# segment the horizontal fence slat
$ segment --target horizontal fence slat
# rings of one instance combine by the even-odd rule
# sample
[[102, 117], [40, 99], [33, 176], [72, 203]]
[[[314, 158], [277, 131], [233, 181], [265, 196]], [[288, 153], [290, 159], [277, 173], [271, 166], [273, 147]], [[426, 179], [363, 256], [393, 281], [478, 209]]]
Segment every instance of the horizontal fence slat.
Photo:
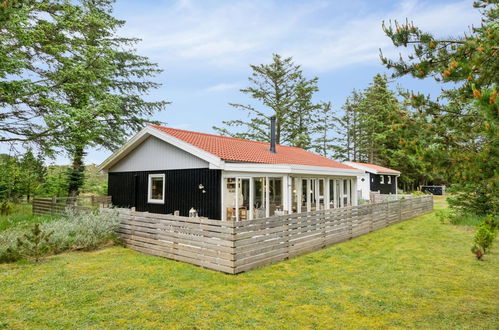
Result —
[[324, 247], [350, 239], [433, 210], [433, 196], [422, 196], [403, 200], [392, 200], [379, 203], [316, 211], [307, 213], [291, 214], [251, 220], [233, 221], [224, 221], [200, 218], [194, 218], [134, 211], [126, 209], [117, 209], [121, 221], [118, 231], [127, 246], [140, 252], [185, 262], [199, 266], [231, 274], [235, 274], [292, 257], [320, 249]]

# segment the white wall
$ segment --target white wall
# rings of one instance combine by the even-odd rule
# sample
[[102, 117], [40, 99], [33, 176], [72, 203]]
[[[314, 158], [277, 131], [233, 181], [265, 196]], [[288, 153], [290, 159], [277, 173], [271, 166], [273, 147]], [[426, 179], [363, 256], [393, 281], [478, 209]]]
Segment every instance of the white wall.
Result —
[[[365, 200], [369, 200], [370, 198], [370, 188], [369, 173], [365, 173], [365, 174], [357, 176], [357, 189], [361, 191], [359, 198]], [[364, 181], [361, 180], [364, 179]]]
[[152, 136], [148, 138], [115, 165], [109, 169], [109, 172], [145, 171], [158, 170], [180, 169], [197, 168], [206, 168], [210, 165], [205, 161], [163, 141]]

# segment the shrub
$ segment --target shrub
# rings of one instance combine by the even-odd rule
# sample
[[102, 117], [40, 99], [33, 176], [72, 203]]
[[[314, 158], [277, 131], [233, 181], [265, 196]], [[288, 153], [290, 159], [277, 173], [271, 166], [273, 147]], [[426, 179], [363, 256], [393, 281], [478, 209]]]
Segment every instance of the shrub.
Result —
[[5, 201], [0, 202], [0, 215], [9, 215], [13, 210], [13, 203], [9, 202], [11, 201], [3, 200]]
[[436, 210], [435, 215], [437, 219], [438, 219], [440, 223], [445, 224], [449, 218], [449, 212], [446, 210]]
[[[115, 232], [119, 223], [117, 213], [111, 210], [107, 210], [102, 212], [86, 213], [79, 213], [68, 210], [65, 216], [59, 219], [53, 221], [40, 224], [38, 228], [45, 233], [51, 233], [45, 243], [47, 247], [43, 252], [44, 254], [53, 253], [58, 253], [69, 250], [77, 250], [75, 249], [90, 250], [95, 249], [117, 238]], [[0, 262], [12, 262], [20, 259], [24, 257], [34, 257], [35, 252], [28, 249], [23, 249], [23, 246], [18, 246], [18, 239], [23, 239], [29, 232], [27, 229], [16, 227], [0, 232]]]
[[491, 186], [486, 182], [473, 184], [455, 184], [448, 189], [448, 192], [453, 194], [446, 198], [451, 209], [452, 209], [457, 213], [467, 213], [476, 214], [482, 216], [489, 214], [497, 215], [499, 210], [496, 208], [499, 204], [499, 195], [496, 186]]
[[475, 227], [481, 224], [486, 219], [484, 216], [480, 216], [475, 214], [467, 213], [457, 213], [452, 210], [446, 209], [441, 210], [436, 210], [435, 214], [437, 219], [443, 224], [448, 223], [455, 225], [467, 226], [471, 226]]
[[477, 226], [481, 224], [484, 220], [484, 218], [485, 217], [474, 214], [466, 213], [458, 213], [450, 212], [448, 216], [450, 223], [455, 225], [472, 226]]
[[496, 234], [496, 230], [498, 226], [498, 221], [494, 216], [490, 215], [477, 227], [474, 239], [474, 244], [471, 249], [471, 252], [475, 254], [475, 255], [478, 260], [482, 260], [483, 255], [489, 252], [493, 242]]
[[91, 213], [79, 213], [69, 210], [64, 220], [50, 222], [44, 224], [44, 228], [54, 232], [51, 241], [54, 246], [54, 252], [57, 253], [62, 251], [79, 249], [88, 250], [96, 249], [103, 244], [116, 239], [115, 232], [119, 223], [119, 220], [116, 213], [112, 211], [97, 212]]
[[21, 256], [32, 257], [37, 263], [43, 255], [49, 253], [50, 249], [50, 236], [54, 233], [45, 231], [40, 228], [40, 224], [35, 224], [29, 233], [25, 234], [20, 238], [17, 239], [17, 251]]

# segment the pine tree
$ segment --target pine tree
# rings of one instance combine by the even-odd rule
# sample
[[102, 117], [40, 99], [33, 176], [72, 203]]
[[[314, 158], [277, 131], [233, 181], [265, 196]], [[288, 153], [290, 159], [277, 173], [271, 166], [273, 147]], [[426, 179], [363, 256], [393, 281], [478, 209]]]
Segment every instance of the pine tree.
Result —
[[40, 77], [38, 70], [48, 70], [52, 61], [63, 53], [68, 51], [65, 34], [61, 25], [55, 22], [54, 18], [59, 17], [65, 11], [74, 5], [62, 0], [40, 1], [7, 0], [0, 2], [0, 142], [25, 142], [36, 143], [41, 146], [50, 139], [52, 129], [43, 122], [43, 115], [47, 113], [47, 105], [52, 102], [45, 94], [58, 86], [57, 82], [50, 82]]
[[496, 1], [478, 0], [473, 5], [482, 11], [482, 24], [461, 36], [450, 38], [437, 38], [408, 22], [401, 24], [397, 22], [387, 25], [383, 24], [383, 29], [395, 46], [402, 47], [413, 46], [413, 51], [405, 58], [401, 56], [399, 60], [391, 60], [381, 55], [383, 64], [394, 71], [393, 77], [409, 75], [419, 79], [433, 77], [436, 81], [444, 83], [451, 82], [441, 96], [445, 103], [439, 104], [422, 95], [412, 95], [408, 100], [413, 106], [422, 110], [432, 131], [436, 137], [418, 156], [424, 157], [426, 153], [431, 152], [435, 168], [445, 169], [446, 174], [454, 183], [455, 196], [449, 199], [451, 206], [457, 210], [482, 214], [498, 212], [499, 198], [499, 188], [497, 164], [499, 163], [499, 142], [497, 130], [499, 126], [499, 110], [496, 99], [499, 80], [499, 62], [497, 58], [499, 38], [499, 30], [497, 23], [499, 16], [499, 6]]
[[126, 23], [112, 16], [112, 0], [83, 0], [77, 5], [67, 7], [63, 14], [55, 18], [57, 23], [63, 25], [69, 51], [59, 55], [48, 70], [41, 69], [38, 73], [44, 79], [59, 86], [46, 95], [52, 101], [46, 105], [49, 111], [44, 117], [49, 127], [57, 128], [53, 139], [71, 158], [72, 164], [68, 171], [68, 192], [71, 197], [77, 195], [84, 180], [84, 157], [88, 148], [98, 146], [113, 150], [123, 143], [126, 136], [140, 129], [149, 121], [152, 114], [164, 108], [167, 102], [161, 101], [147, 101], [142, 97], [151, 89], [158, 88], [159, 84], [148, 79], [162, 71], [145, 57], [136, 54], [132, 46], [137, 43], [137, 39], [120, 37], [116, 31]]
[[338, 122], [339, 120], [333, 110], [330, 102], [323, 102], [315, 118], [314, 132], [316, 137], [311, 144], [316, 152], [325, 157], [331, 157], [337, 154], [340, 149], [337, 145], [339, 139], [335, 136], [338, 132]]
[[363, 93], [353, 90], [352, 95], [347, 98], [342, 108], [344, 115], [338, 119], [338, 131], [340, 137], [338, 141], [338, 149], [335, 155], [337, 159], [348, 161], [362, 161], [360, 149], [360, 142], [361, 134], [359, 122], [359, 107], [362, 102]]
[[250, 105], [229, 103], [232, 107], [246, 111], [249, 117], [249, 121], [239, 120], [222, 121], [224, 127], [212, 127], [223, 135], [232, 136], [261, 141], [270, 141], [269, 130], [270, 117], [276, 116], [276, 143], [303, 147], [308, 148], [310, 144], [310, 136], [313, 132], [312, 126], [313, 114], [320, 106], [312, 101], [313, 94], [318, 91], [317, 78], [308, 79], [304, 77], [299, 65], [295, 65], [291, 57], [284, 58], [274, 53], [272, 63], [250, 66], [253, 71], [249, 78], [250, 86], [239, 91], [260, 102], [264, 106], [260, 108]]
[[347, 160], [372, 163], [399, 170], [403, 173], [398, 181], [406, 190], [414, 190], [419, 185], [427, 182], [435, 177], [428, 163], [428, 157], [423, 157], [416, 153], [430, 143], [427, 137], [428, 132], [420, 127], [426, 126], [425, 118], [398, 101], [397, 94], [389, 88], [387, 78], [377, 74], [371, 83], [364, 91], [360, 92], [354, 90], [343, 106], [344, 114], [340, 120], [340, 138], [339, 149], [336, 155], [342, 156]]
[[20, 160], [21, 175], [20, 180], [21, 191], [24, 196], [25, 194], [28, 202], [32, 196], [40, 191], [46, 179], [46, 169], [43, 162], [43, 158], [39, 154], [36, 158], [31, 149], [29, 148]]

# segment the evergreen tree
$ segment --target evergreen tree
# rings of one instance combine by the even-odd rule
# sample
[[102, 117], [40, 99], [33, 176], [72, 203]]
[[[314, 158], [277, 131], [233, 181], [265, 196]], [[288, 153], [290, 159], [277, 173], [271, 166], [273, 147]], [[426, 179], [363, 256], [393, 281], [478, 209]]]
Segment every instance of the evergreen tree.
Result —
[[347, 98], [342, 108], [344, 115], [338, 119], [338, 130], [339, 134], [338, 147], [335, 158], [346, 161], [361, 161], [360, 144], [360, 139], [361, 135], [359, 121], [359, 107], [362, 102], [363, 93], [353, 90], [352, 95]]
[[399, 103], [396, 93], [389, 88], [387, 78], [377, 74], [370, 85], [362, 92], [354, 91], [343, 106], [344, 114], [340, 121], [340, 141], [337, 156], [343, 154], [344, 160], [372, 163], [400, 170], [402, 174], [398, 181], [405, 190], [414, 190], [420, 185], [426, 183], [434, 177], [431, 168], [428, 163], [428, 157], [422, 157], [416, 151], [425, 148], [429, 140], [426, 136], [428, 132], [421, 128], [425, 125], [426, 116], [419, 116], [418, 112], [410, 109], [404, 104]]
[[340, 149], [337, 145], [339, 139], [335, 135], [338, 131], [338, 124], [339, 120], [336, 116], [333, 110], [330, 102], [322, 102], [319, 110], [316, 115], [314, 122], [315, 122], [314, 129], [316, 138], [312, 142], [312, 146], [317, 153], [325, 157], [331, 157], [337, 154]]
[[499, 125], [499, 109], [496, 101], [499, 78], [499, 63], [497, 55], [499, 47], [499, 30], [497, 22], [499, 18], [499, 4], [494, 0], [475, 1], [474, 6], [482, 11], [482, 23], [480, 27], [473, 27], [469, 33], [453, 38], [438, 38], [407, 22], [403, 25], [396, 22], [387, 26], [383, 24], [383, 29], [395, 46], [402, 47], [413, 45], [412, 53], [397, 60], [391, 60], [381, 55], [382, 61], [386, 67], [393, 70], [393, 77], [408, 75], [421, 79], [432, 76], [436, 81], [444, 83], [450, 82], [447, 89], [443, 91], [442, 98], [446, 99], [446, 104], [439, 104], [422, 95], [412, 95], [408, 100], [414, 107], [422, 110], [431, 131], [441, 138], [436, 138], [424, 149], [419, 150], [419, 156], [424, 158], [426, 153], [432, 153], [435, 168], [446, 169], [446, 176], [453, 179], [456, 196], [449, 199], [451, 206], [458, 210], [480, 214], [497, 213], [499, 202], [499, 173], [497, 167], [499, 160], [499, 142], [497, 129]]
[[[229, 103], [233, 107], [248, 112], [249, 121], [237, 120], [223, 121], [224, 127], [212, 127], [222, 135], [226, 135], [261, 141], [270, 141], [269, 123], [272, 116], [276, 116], [276, 143], [303, 147], [308, 148], [311, 140], [310, 136], [313, 132], [313, 114], [321, 107], [312, 101], [313, 94], [318, 91], [317, 78], [308, 79], [304, 77], [299, 65], [295, 65], [291, 57], [283, 58], [279, 54], [274, 54], [272, 64], [250, 65], [253, 72], [249, 78], [250, 86], [241, 90], [241, 92], [248, 95], [262, 104], [264, 108], [258, 108], [252, 105], [237, 104]], [[241, 128], [242, 132], [236, 129]]]
[[42, 145], [50, 139], [52, 130], [43, 122], [43, 117], [47, 112], [46, 105], [52, 101], [45, 94], [58, 86], [57, 82], [50, 82], [40, 77], [38, 70], [47, 70], [52, 62], [63, 53], [68, 51], [63, 22], [56, 22], [55, 18], [74, 5], [62, 0], [40, 1], [11, 0], [0, 2], [0, 142], [33, 142]]
[[151, 89], [158, 88], [160, 85], [148, 79], [162, 71], [145, 57], [136, 54], [132, 47], [139, 40], [118, 36], [116, 31], [123, 26], [125, 22], [112, 17], [112, 0], [82, 0], [78, 5], [70, 6], [59, 16], [55, 17], [56, 24], [64, 25], [69, 51], [59, 55], [48, 70], [41, 69], [37, 72], [44, 79], [59, 86], [46, 95], [52, 101], [45, 105], [49, 111], [44, 118], [50, 127], [58, 128], [53, 135], [55, 143], [66, 151], [73, 163], [68, 170], [68, 192], [71, 197], [77, 195], [84, 180], [84, 157], [89, 147], [101, 146], [110, 149], [116, 149], [123, 141], [126, 136], [140, 129], [150, 121], [150, 116], [155, 112], [163, 109], [167, 102], [161, 101], [147, 101], [142, 97]]
[[31, 149], [28, 150], [19, 161], [22, 174], [20, 178], [21, 193], [27, 197], [27, 201], [29, 202], [32, 196], [41, 192], [41, 190], [46, 179], [46, 168], [44, 165], [42, 156], [35, 157]]

